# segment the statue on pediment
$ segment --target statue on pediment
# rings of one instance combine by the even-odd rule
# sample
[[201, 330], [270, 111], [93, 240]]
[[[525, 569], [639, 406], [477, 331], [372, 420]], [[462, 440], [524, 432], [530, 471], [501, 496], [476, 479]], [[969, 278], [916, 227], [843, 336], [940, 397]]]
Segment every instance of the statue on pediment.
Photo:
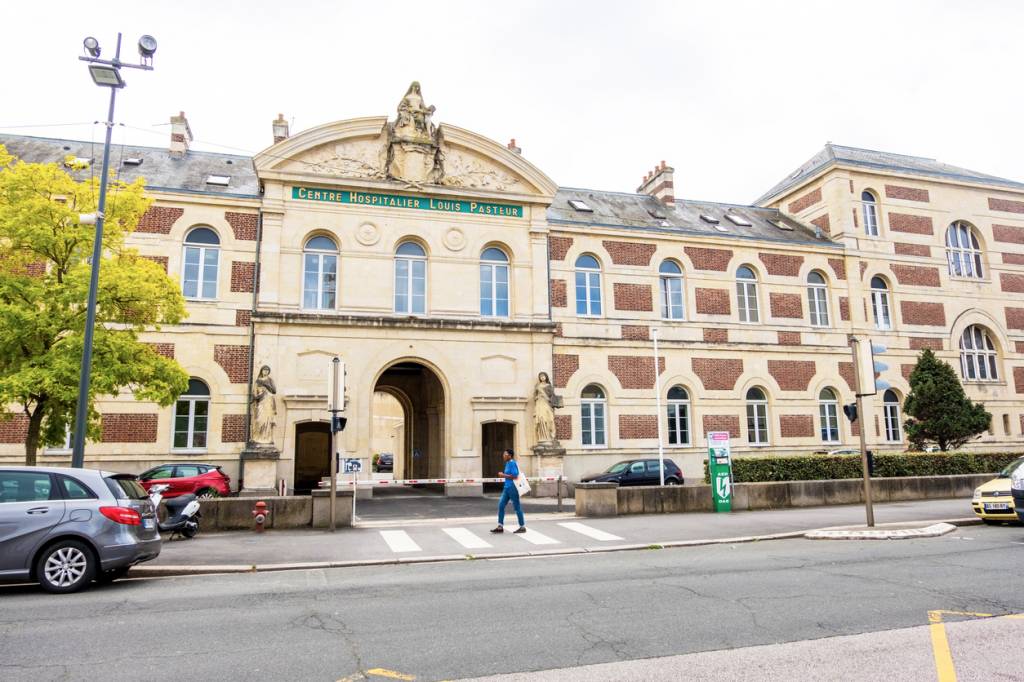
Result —
[[389, 139], [387, 157], [387, 178], [402, 181], [413, 187], [420, 187], [424, 184], [439, 184], [443, 174], [443, 162], [438, 131], [431, 120], [435, 107], [425, 105], [419, 82], [413, 81], [398, 106], [396, 121], [388, 126]]
[[398, 106], [397, 117], [394, 127], [394, 136], [399, 139], [430, 144], [435, 142], [435, 127], [432, 122], [431, 118], [435, 110], [434, 106], [427, 107], [424, 102], [419, 81], [413, 81]]

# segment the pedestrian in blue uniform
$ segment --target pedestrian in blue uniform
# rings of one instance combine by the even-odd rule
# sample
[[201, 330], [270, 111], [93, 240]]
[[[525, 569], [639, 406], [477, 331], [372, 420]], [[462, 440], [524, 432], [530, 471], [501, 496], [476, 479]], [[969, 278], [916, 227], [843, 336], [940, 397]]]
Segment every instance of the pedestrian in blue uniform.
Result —
[[519, 493], [515, 483], [520, 473], [517, 463], [514, 458], [514, 453], [510, 448], [502, 452], [505, 463], [504, 472], [498, 472], [498, 476], [504, 479], [504, 486], [498, 508], [498, 524], [496, 528], [492, 529], [491, 533], [504, 533], [503, 525], [506, 507], [509, 501], [512, 502], [520, 527], [513, 533], [526, 533], [526, 527], [524, 517], [521, 506]]

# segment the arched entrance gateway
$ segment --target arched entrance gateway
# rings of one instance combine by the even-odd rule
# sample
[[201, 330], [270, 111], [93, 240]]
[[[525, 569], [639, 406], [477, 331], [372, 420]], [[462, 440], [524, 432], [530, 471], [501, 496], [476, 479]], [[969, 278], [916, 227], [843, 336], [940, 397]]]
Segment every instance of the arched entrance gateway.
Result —
[[[378, 378], [373, 388], [374, 394], [371, 422], [377, 444], [388, 438], [394, 445], [394, 478], [418, 479], [447, 478], [445, 449], [446, 399], [444, 386], [436, 371], [418, 361], [401, 361], [387, 367]], [[402, 417], [401, 425], [394, 423], [393, 413], [400, 410]]]

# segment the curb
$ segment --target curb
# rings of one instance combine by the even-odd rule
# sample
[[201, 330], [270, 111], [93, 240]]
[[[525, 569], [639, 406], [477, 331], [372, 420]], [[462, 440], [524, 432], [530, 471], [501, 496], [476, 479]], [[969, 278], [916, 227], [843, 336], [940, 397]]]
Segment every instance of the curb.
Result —
[[900, 539], [933, 538], [947, 534], [956, 530], [956, 526], [948, 523], [937, 523], [923, 528], [901, 529], [881, 529], [869, 530], [865, 529], [849, 530], [818, 530], [807, 533], [804, 537], [816, 540], [893, 540]]
[[[243, 565], [238, 564], [202, 565], [135, 566], [131, 569], [130, 577], [137, 578], [252, 573], [391, 565], [499, 560], [636, 551], [732, 544], [810, 537], [812, 533], [844, 532], [849, 534], [854, 526], [842, 526], [762, 535], [631, 544], [495, 553], [480, 555], [463, 554], [320, 562], [307, 562]], [[942, 525], [950, 527], [938, 535], [950, 533], [958, 526], [981, 525], [982, 521], [975, 517], [952, 519], [928, 520], [913, 523], [927, 524], [931, 527]], [[904, 535], [898, 537], [909, 539], [938, 536], [934, 535]], [[905, 526], [908, 522], [887, 524], [878, 526]], [[896, 531], [861, 531], [866, 533], [895, 532]], [[847, 537], [844, 539], [877, 539]], [[830, 536], [811, 538], [824, 539]]]

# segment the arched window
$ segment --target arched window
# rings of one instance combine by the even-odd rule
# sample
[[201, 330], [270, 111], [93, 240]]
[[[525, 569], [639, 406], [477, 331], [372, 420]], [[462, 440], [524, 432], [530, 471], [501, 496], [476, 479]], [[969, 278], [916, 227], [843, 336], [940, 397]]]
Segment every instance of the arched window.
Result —
[[875, 327], [877, 330], [892, 330], [891, 309], [890, 297], [887, 284], [881, 277], [876, 276], [871, 279], [871, 302]]
[[602, 388], [595, 384], [590, 384], [583, 389], [581, 396], [581, 441], [583, 446], [596, 447], [602, 447], [607, 444], [606, 431], [606, 401], [605, 394]]
[[763, 390], [754, 386], [748, 390], [746, 394], [747, 436], [748, 443], [755, 445], [764, 445], [768, 443], [769, 433], [768, 428], [767, 399]]
[[838, 412], [838, 401], [837, 396], [834, 390], [830, 388], [823, 388], [819, 395], [819, 403], [820, 433], [822, 442], [827, 443], [832, 443], [839, 442], [840, 438]]
[[581, 316], [601, 316], [601, 308], [600, 265], [596, 258], [588, 254], [583, 254], [577, 258], [575, 265], [576, 297], [577, 314]]
[[509, 317], [509, 260], [506, 254], [498, 248], [491, 247], [484, 250], [481, 255], [480, 270], [480, 315], [488, 317]]
[[970, 224], [963, 221], [956, 221], [949, 226], [946, 233], [946, 246], [949, 274], [955, 277], [973, 278], [980, 279], [983, 275], [981, 259], [982, 253], [975, 231]]
[[669, 389], [667, 396], [667, 409], [668, 441], [669, 445], [690, 445], [690, 417], [688, 392], [681, 386], [675, 386]]
[[740, 322], [759, 322], [759, 312], [757, 294], [757, 279], [753, 270], [747, 266], [741, 266], [737, 271], [736, 277], [737, 303]]
[[315, 236], [307, 240], [304, 248], [303, 307], [307, 309], [334, 309], [336, 305], [338, 246], [333, 240], [325, 236]]
[[811, 325], [825, 327], [829, 326], [828, 296], [828, 290], [826, 280], [820, 273], [815, 271], [808, 274], [808, 301]]
[[867, 236], [878, 236], [879, 233], [878, 226], [877, 200], [874, 194], [870, 191], [866, 190], [862, 192], [862, 203], [865, 232]]
[[669, 260], [664, 260], [659, 268], [660, 278], [660, 290], [661, 314], [664, 319], [681, 320], [685, 318], [684, 309], [683, 284], [682, 270], [676, 262]]
[[213, 230], [205, 227], [198, 227], [190, 231], [186, 236], [184, 242], [182, 285], [183, 293], [186, 299], [213, 300], [217, 298], [219, 254], [219, 238]]
[[173, 443], [173, 449], [205, 449], [207, 445], [207, 436], [210, 396], [209, 388], [202, 380], [191, 378], [185, 393], [179, 397], [175, 405]]
[[887, 389], [883, 395], [883, 417], [885, 432], [885, 440], [889, 442], [902, 442], [901, 428], [900, 407], [899, 398], [896, 392], [891, 389]]
[[971, 325], [964, 330], [960, 342], [960, 354], [963, 379], [969, 381], [994, 381], [998, 379], [997, 362], [997, 354], [989, 332], [984, 328], [978, 325]]
[[423, 248], [415, 242], [408, 241], [399, 245], [396, 251], [395, 264], [395, 313], [425, 314], [426, 284], [426, 254]]

